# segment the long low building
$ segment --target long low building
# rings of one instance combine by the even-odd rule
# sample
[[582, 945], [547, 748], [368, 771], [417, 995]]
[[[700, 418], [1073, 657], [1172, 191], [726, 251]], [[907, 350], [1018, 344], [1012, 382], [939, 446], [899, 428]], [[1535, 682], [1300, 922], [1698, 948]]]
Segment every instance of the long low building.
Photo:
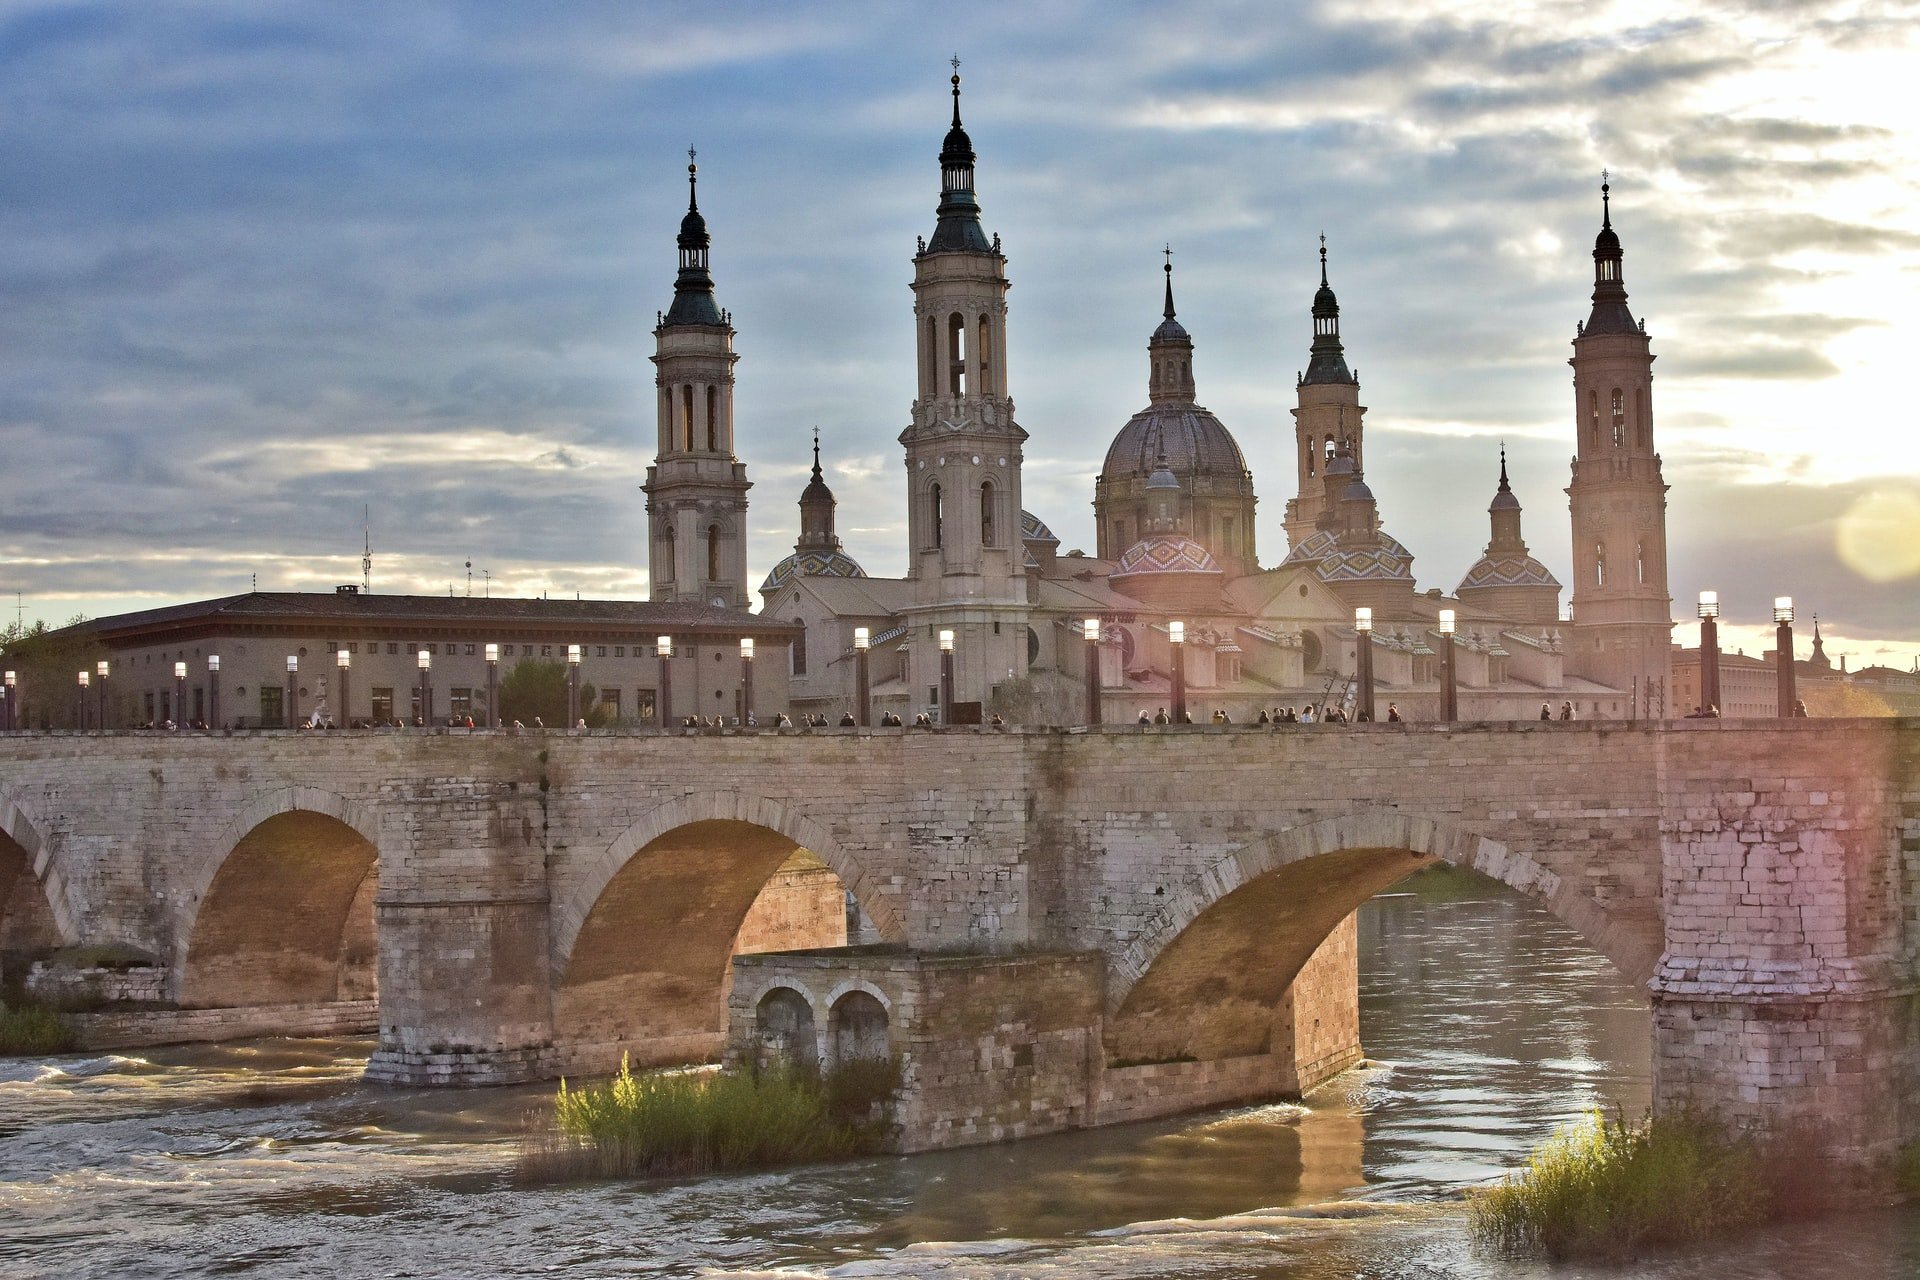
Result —
[[[17, 696], [31, 726], [73, 727], [84, 705], [91, 726], [124, 727], [172, 721], [238, 728], [278, 728], [318, 715], [337, 724], [487, 719], [488, 646], [496, 646], [496, 678], [503, 681], [521, 661], [566, 662], [572, 644], [581, 648], [580, 676], [615, 723], [658, 724], [664, 679], [672, 681], [665, 711], [676, 720], [688, 715], [738, 717], [753, 709], [767, 719], [788, 706], [789, 649], [799, 629], [738, 610], [681, 602], [371, 594], [349, 586], [326, 592], [254, 592], [91, 620], [63, 630], [87, 670], [106, 660], [108, 679], [80, 695], [75, 672], [37, 672]], [[754, 641], [752, 708], [747, 705], [742, 640]], [[657, 650], [661, 636], [671, 640], [671, 661], [663, 662]]]

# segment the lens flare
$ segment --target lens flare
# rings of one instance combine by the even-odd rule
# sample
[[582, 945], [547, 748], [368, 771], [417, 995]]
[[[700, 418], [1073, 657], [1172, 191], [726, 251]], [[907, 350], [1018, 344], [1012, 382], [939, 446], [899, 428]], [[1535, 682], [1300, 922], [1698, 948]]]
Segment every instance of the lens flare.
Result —
[[1871, 582], [1891, 582], [1920, 573], [1920, 490], [1879, 488], [1862, 496], [1840, 518], [1836, 532], [1837, 550], [1844, 563]]

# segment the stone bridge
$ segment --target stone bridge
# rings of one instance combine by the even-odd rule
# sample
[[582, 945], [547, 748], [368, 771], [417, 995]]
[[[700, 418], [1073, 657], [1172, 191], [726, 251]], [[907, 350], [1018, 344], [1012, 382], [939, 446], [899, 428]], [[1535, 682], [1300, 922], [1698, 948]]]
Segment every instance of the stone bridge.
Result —
[[1920, 720], [1339, 726], [507, 735], [486, 732], [15, 735], [0, 742], [0, 968], [40, 990], [113, 1002], [86, 1022], [100, 1042], [379, 1029], [370, 1076], [408, 1083], [490, 1083], [653, 1063], [767, 1052], [899, 1052], [907, 1069], [902, 1140], [907, 1147], [989, 1140], [1302, 1090], [1359, 1059], [1352, 913], [1370, 896], [1436, 859], [1475, 869], [1537, 900], [1652, 995], [1656, 1104], [1695, 1102], [1772, 1130], [1805, 1125], [1850, 1159], [1877, 1160], [1920, 1131], [1920, 928]]

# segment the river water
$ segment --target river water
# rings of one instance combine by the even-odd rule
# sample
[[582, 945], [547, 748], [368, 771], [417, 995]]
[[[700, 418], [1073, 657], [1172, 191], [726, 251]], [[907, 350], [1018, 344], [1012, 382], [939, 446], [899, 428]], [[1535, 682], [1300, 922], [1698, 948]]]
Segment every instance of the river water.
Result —
[[1920, 1275], [1920, 1212], [1883, 1210], [1779, 1228], [1706, 1252], [1621, 1268], [1556, 1268], [1484, 1255], [1468, 1242], [1458, 1193], [1510, 1170], [1557, 1125], [1596, 1105], [1639, 1115], [1649, 1098], [1647, 1003], [1579, 939], [1532, 904], [1480, 877], [1456, 873], [1422, 878], [1362, 910], [1362, 1019], [1370, 1062], [1298, 1106], [1248, 1108], [1002, 1146], [703, 1180], [520, 1188], [510, 1175], [524, 1115], [548, 1096], [545, 1088], [456, 1092], [373, 1089], [357, 1081], [369, 1041], [269, 1041], [48, 1060], [0, 1060], [0, 1274], [8, 1277], [933, 1276], [965, 1280], [1155, 1277], [1291, 1280], [1589, 1277], [1881, 1280]]

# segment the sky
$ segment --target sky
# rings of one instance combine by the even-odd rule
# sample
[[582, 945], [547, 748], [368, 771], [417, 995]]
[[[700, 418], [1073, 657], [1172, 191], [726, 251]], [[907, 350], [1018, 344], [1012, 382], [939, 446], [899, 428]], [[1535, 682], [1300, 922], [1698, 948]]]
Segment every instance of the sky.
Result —
[[1146, 339], [1159, 320], [1162, 246], [1172, 244], [1179, 315], [1194, 337], [1199, 398], [1235, 432], [1255, 476], [1261, 560], [1284, 558], [1295, 374], [1306, 364], [1319, 234], [1326, 232], [1347, 354], [1368, 407], [1368, 479], [1421, 584], [1451, 590], [1482, 550], [1503, 441], [1534, 553], [1569, 582], [1570, 339], [1588, 310], [1601, 169], [1609, 169], [1631, 303], [1654, 339], [1656, 436], [1669, 482], [1670, 582], [1681, 619], [1703, 587], [1721, 593], [1725, 645], [1759, 653], [1776, 594], [1819, 616], [1830, 654], [1906, 668], [1920, 655], [1920, 421], [1909, 385], [1920, 302], [1920, 115], [1911, 108], [1920, 2], [1562, 3], [1377, 0], [1373, 3], [571, 4], [0, 3], [0, 590], [25, 619], [63, 620], [259, 588], [322, 590], [359, 579], [364, 516], [376, 591], [466, 592], [475, 591], [645, 597], [644, 474], [654, 446], [651, 327], [671, 297], [688, 146], [697, 146], [718, 296], [738, 327], [737, 443], [751, 479], [751, 587], [792, 547], [813, 427], [820, 427], [846, 549], [875, 576], [904, 572], [905, 486], [898, 441], [914, 392], [910, 257], [933, 225], [951, 56], [959, 54], [985, 224], [1010, 258], [1009, 382], [1027, 442], [1024, 501], [1071, 547], [1092, 549], [1091, 490], [1108, 440], [1146, 401]]

